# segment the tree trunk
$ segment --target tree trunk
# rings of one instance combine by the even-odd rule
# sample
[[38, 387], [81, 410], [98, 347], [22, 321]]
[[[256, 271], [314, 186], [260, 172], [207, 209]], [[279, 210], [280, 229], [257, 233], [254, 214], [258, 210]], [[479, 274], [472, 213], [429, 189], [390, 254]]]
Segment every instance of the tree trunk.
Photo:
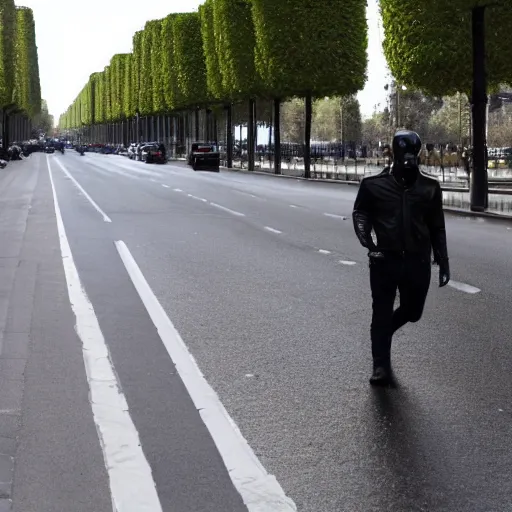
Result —
[[227, 161], [226, 165], [229, 170], [233, 167], [233, 137], [232, 114], [232, 104], [229, 104], [226, 109], [226, 129], [227, 157]]
[[312, 113], [312, 98], [311, 94], [307, 94], [305, 98], [305, 121], [304, 144], [304, 158], [305, 178], [307, 179], [311, 178], [311, 135]]
[[274, 173], [278, 175], [281, 174], [281, 157], [280, 118], [281, 103], [280, 99], [275, 98], [274, 103]]
[[488, 191], [486, 145], [486, 137], [487, 87], [486, 65], [485, 58], [485, 6], [473, 7], [472, 16], [473, 58], [473, 86], [472, 95], [473, 131], [473, 168], [471, 174], [470, 196], [471, 210], [478, 212], [484, 211], [486, 207]]
[[255, 171], [255, 161], [254, 140], [255, 110], [255, 100], [250, 98], [249, 103], [249, 114], [247, 136], [248, 164], [248, 171]]

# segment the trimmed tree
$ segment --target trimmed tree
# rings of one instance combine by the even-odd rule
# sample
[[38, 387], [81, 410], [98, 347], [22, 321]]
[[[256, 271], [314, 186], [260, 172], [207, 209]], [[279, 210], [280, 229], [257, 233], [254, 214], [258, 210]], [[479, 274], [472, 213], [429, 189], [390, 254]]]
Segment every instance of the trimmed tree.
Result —
[[178, 106], [185, 107], [198, 107], [204, 105], [208, 100], [208, 93], [206, 75], [206, 66], [201, 33], [201, 24], [199, 13], [194, 12], [190, 13], [181, 13], [176, 15], [173, 22], [174, 48], [174, 61], [180, 99]]
[[366, 78], [367, 56], [366, 0], [300, 0], [276, 3], [275, 0], [252, 0], [254, 21], [256, 36], [256, 68], [262, 77], [267, 88], [275, 92], [279, 97], [300, 96], [306, 97], [305, 106], [306, 113], [305, 128], [305, 169], [306, 177], [310, 177], [310, 140], [312, 105], [312, 96], [347, 96], [356, 93], [364, 87]]
[[178, 78], [175, 63], [176, 59], [175, 55], [174, 32], [174, 24], [177, 14], [170, 14], [162, 21], [161, 30], [161, 49], [162, 55], [161, 59], [162, 65], [162, 81], [166, 105], [169, 110], [176, 110], [182, 103], [181, 95], [178, 84]]
[[457, 0], [447, 3], [442, 0], [421, 0], [412, 10], [398, 0], [380, 0], [385, 33], [384, 51], [391, 70], [398, 82], [420, 89], [429, 94], [440, 96], [460, 92], [470, 94], [473, 112], [473, 171], [471, 177], [471, 209], [480, 211], [486, 208], [487, 204], [486, 112], [488, 85], [496, 89], [500, 83], [512, 83], [512, 62], [508, 56], [512, 35], [512, 3], [508, 0], [486, 4], [478, 0]]
[[16, 26], [16, 8], [13, 0], [0, 0], [0, 108], [6, 107], [12, 104], [15, 78], [15, 48]]
[[148, 116], [154, 113], [153, 104], [153, 79], [151, 58], [151, 54], [153, 34], [151, 27], [152, 21], [146, 23], [143, 33], [142, 33], [140, 71], [140, 113], [144, 116]]
[[217, 42], [215, 30], [214, 13], [214, 7], [218, 0], [206, 0], [205, 3], [199, 6], [199, 12], [201, 23], [201, 30], [203, 45], [203, 50], [205, 58], [207, 87], [209, 95], [216, 100], [222, 100], [226, 97], [222, 82], [222, 76], [220, 72], [220, 55], [217, 46]]

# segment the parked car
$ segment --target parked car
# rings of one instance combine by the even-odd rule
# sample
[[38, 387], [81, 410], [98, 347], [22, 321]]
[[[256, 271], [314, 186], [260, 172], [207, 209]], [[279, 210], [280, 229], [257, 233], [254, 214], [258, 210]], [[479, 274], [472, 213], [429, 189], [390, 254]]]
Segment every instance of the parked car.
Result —
[[162, 144], [151, 143], [143, 146], [141, 148], [140, 154], [141, 160], [147, 163], [166, 163], [165, 152], [162, 148]]
[[55, 153], [55, 147], [50, 145], [47, 145], [45, 148], [45, 153]]
[[191, 150], [188, 156], [188, 165], [192, 166], [194, 171], [201, 170], [210, 170], [218, 173], [220, 169], [220, 154], [215, 144], [211, 143], [195, 142], [191, 145]]

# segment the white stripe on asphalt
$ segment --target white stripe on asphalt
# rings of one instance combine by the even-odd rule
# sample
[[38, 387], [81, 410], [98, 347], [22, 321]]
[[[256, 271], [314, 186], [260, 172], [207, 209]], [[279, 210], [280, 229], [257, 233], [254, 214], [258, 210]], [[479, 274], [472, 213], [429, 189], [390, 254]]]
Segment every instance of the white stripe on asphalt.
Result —
[[271, 227], [265, 226], [264, 229], [270, 232], [277, 234], [282, 234], [282, 231], [280, 231]]
[[346, 216], [336, 215], [337, 214], [324, 213], [324, 215], [328, 217], [333, 218], [340, 220], [347, 220], [347, 218]]
[[162, 187], [166, 188], [170, 188], [169, 185], [162, 184]]
[[228, 471], [233, 483], [250, 512], [289, 512], [298, 510], [292, 500], [288, 498], [274, 476], [268, 474], [224, 407], [215, 391], [209, 385], [183, 340], [151, 289], [134, 258], [123, 241], [116, 241], [115, 244], [128, 273], [138, 293], [194, 404], [213, 439]]
[[[109, 217], [97, 204], [83, 188], [77, 181], [68, 171], [65, 167], [60, 161], [59, 159], [55, 159], [55, 160], [65, 174], [69, 177], [76, 187], [77, 187], [90, 203], [103, 218], [104, 222], [112, 223], [112, 221]], [[50, 167], [49, 159], [47, 154], [48, 167]]]
[[188, 198], [189, 196], [190, 198], [204, 202], [209, 202], [206, 199], [195, 196], [191, 194], [188, 194]]
[[292, 208], [297, 208], [297, 206], [295, 205], [289, 205], [291, 209]]
[[162, 511], [151, 469], [143, 452], [139, 435], [129, 413], [127, 402], [116, 376], [115, 370], [109, 356], [109, 352], [93, 307], [81, 283], [67, 237], [60, 209], [49, 163], [48, 168], [53, 195], [60, 246], [70, 304], [76, 318], [76, 332], [82, 343], [82, 350], [89, 389], [91, 407], [108, 475], [114, 510], [118, 512], [158, 512]]
[[174, 188], [176, 189], [172, 189], [176, 192], [182, 192], [184, 191], [178, 188]]
[[482, 291], [479, 289], [471, 285], [451, 280], [448, 284], [448, 285], [457, 290], [470, 294], [476, 294]]
[[355, 261], [345, 260], [340, 260], [340, 263], [347, 266], [353, 266], [357, 264]]
[[215, 207], [220, 209], [237, 216], [245, 216], [245, 214], [235, 211], [220, 205], [212, 202], [209, 203], [209, 204]]
[[321, 249], [317, 251], [321, 254], [327, 254], [325, 255], [331, 254], [331, 251]]

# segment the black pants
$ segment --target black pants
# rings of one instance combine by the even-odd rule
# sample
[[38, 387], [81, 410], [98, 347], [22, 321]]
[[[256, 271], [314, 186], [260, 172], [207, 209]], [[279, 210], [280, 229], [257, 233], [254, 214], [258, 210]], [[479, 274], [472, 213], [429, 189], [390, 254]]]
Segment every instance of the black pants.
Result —
[[[431, 272], [431, 266], [430, 257], [418, 255], [388, 256], [382, 259], [370, 259], [370, 279], [373, 302], [373, 314], [371, 328], [372, 354], [374, 361], [374, 365], [389, 365], [392, 339], [393, 334], [408, 322], [417, 322], [421, 318], [430, 284]], [[394, 311], [394, 306], [397, 290], [400, 295], [400, 306]]]

